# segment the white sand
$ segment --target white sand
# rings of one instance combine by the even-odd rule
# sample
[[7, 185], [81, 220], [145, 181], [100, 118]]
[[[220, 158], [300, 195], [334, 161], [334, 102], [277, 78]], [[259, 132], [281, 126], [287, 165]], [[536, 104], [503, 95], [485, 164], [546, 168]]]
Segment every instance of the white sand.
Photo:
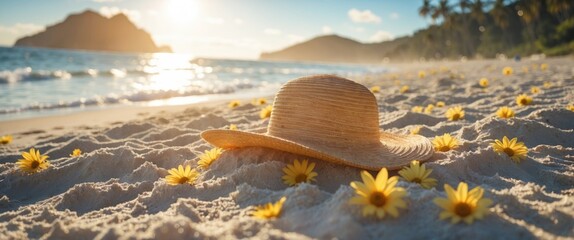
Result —
[[[295, 239], [316, 238], [365, 239], [428, 239], [531, 239], [574, 238], [574, 113], [565, 109], [565, 105], [574, 103], [574, 60], [564, 58], [544, 60], [551, 68], [543, 72], [539, 70], [522, 73], [522, 67], [541, 62], [481, 61], [400, 67], [407, 72], [399, 72], [401, 83], [411, 86], [409, 93], [398, 94], [399, 87], [387, 76], [371, 76], [354, 79], [369, 86], [376, 84], [382, 86], [382, 91], [378, 96], [380, 108], [380, 127], [388, 131], [406, 133], [415, 125], [422, 125], [420, 134], [430, 138], [445, 133], [451, 133], [463, 142], [459, 149], [446, 153], [436, 153], [427, 166], [433, 169], [432, 177], [438, 178], [439, 186], [430, 190], [401, 181], [398, 185], [407, 189], [408, 210], [401, 211], [399, 217], [380, 220], [362, 217], [359, 207], [347, 204], [354, 193], [348, 182], [359, 179], [359, 169], [331, 164], [316, 160], [317, 184], [302, 184], [296, 187], [287, 187], [281, 180], [283, 167], [299, 156], [262, 148], [229, 150], [206, 171], [202, 173], [195, 186], [184, 185], [170, 186], [164, 182], [167, 170], [180, 164], [195, 166], [201, 152], [212, 147], [200, 139], [199, 132], [209, 128], [225, 128], [230, 124], [237, 124], [240, 130], [264, 131], [268, 121], [259, 119], [260, 107], [249, 104], [231, 110], [223, 103], [207, 106], [190, 106], [184, 111], [153, 112], [147, 116], [136, 115], [117, 123], [118, 115], [104, 111], [97, 114], [109, 115], [106, 121], [78, 123], [78, 116], [66, 118], [49, 118], [1, 123], [3, 133], [14, 133], [15, 142], [8, 146], [0, 146], [0, 239], [161, 239], [250, 238]], [[444, 197], [443, 184], [457, 185], [462, 180], [472, 187], [483, 186], [486, 196], [495, 202], [486, 218], [471, 225], [450, 223], [438, 220], [439, 209], [431, 200], [436, 197]], [[52, 167], [34, 175], [23, 174], [15, 167], [21, 151], [33, 146], [50, 156]], [[506, 135], [524, 141], [529, 150], [528, 158], [519, 164], [493, 152], [490, 143]], [[445, 108], [436, 108], [432, 114], [411, 113], [411, 106], [433, 103], [444, 100], [448, 106], [461, 105], [467, 113], [463, 121], [447, 122], [444, 116]], [[252, 206], [278, 200], [282, 196], [288, 196], [280, 219], [269, 221], [256, 220], [249, 216]], [[520, 93], [530, 93], [530, 86], [539, 86], [542, 92], [534, 96], [534, 105], [517, 108], [514, 98]], [[429, 74], [423, 81], [416, 79], [416, 71], [445, 65], [456, 75], [464, 74], [465, 78], [450, 78], [451, 73]], [[516, 110], [516, 118], [505, 121], [492, 116], [498, 107], [507, 105]], [[507, 65], [514, 66], [515, 74], [509, 77], [501, 76], [501, 68]], [[480, 77], [488, 77], [491, 84], [485, 92], [477, 85]], [[78, 158], [67, 157], [76, 148], [81, 148], [85, 154]], [[552, 81], [553, 87], [546, 89], [542, 87], [544, 81]], [[26, 124], [37, 124], [25, 129]]]

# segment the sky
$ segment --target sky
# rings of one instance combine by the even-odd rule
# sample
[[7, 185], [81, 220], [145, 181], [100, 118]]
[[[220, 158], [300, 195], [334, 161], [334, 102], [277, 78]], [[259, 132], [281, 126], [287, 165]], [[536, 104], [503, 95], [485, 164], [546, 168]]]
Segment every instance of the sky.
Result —
[[170, 45], [175, 52], [186, 53], [196, 57], [229, 58], [236, 59], [257, 59], [262, 52], [276, 51], [320, 35], [335, 34], [363, 42], [379, 42], [410, 34], [429, 25], [428, 21], [418, 16], [418, 9], [423, 2], [418, 0], [289, 0], [285, 1], [267, 0], [49, 0], [0, 0], [0, 46], [11, 46], [18, 38], [42, 31], [46, 25], [52, 25], [64, 20], [67, 15], [90, 9], [109, 17], [123, 11], [139, 27], [147, 31], [158, 45]]

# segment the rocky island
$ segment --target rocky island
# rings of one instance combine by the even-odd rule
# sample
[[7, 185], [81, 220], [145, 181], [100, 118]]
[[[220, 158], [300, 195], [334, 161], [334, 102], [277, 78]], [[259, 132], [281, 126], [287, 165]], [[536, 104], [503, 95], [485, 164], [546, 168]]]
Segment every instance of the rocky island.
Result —
[[28, 36], [18, 39], [13, 46], [37, 47], [67, 49], [102, 51], [143, 53], [154, 52], [171, 52], [170, 46], [157, 46], [154, 42], [149, 33], [139, 28], [129, 20], [127, 16], [121, 13], [109, 18], [103, 16], [91, 10], [87, 10], [81, 13], [69, 15], [64, 21], [48, 27], [43, 31], [30, 36]]

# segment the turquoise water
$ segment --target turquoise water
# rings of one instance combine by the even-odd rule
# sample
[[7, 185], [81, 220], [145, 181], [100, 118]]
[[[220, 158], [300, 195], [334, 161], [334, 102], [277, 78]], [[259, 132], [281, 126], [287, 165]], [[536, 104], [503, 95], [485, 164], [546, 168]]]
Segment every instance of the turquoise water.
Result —
[[[188, 55], [178, 54], [119, 54], [33, 48], [0, 48], [0, 120], [31, 117], [96, 108], [114, 107], [133, 104], [157, 104], [158, 100], [181, 99], [203, 96], [225, 96], [259, 94], [264, 93], [271, 94], [279, 89], [282, 84], [291, 79], [312, 74], [334, 74], [346, 76], [386, 72], [383, 66], [375, 66], [254, 61], [219, 59], [194, 59]], [[171, 104], [193, 102], [194, 101], [158, 101], [162, 104]]]

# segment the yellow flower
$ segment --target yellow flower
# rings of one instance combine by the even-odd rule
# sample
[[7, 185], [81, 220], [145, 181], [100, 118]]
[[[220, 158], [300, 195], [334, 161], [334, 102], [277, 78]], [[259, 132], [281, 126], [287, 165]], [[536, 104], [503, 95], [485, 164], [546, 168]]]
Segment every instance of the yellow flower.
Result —
[[449, 121], [456, 121], [464, 118], [465, 113], [460, 106], [458, 106], [456, 107], [450, 108], [446, 111], [445, 115]]
[[195, 169], [191, 169], [189, 165], [184, 168], [182, 165], [179, 165], [177, 169], [173, 168], [169, 170], [168, 171], [170, 175], [166, 176], [166, 182], [171, 185], [186, 184], [186, 183], [192, 185], [195, 181], [199, 175], [199, 173]]
[[270, 117], [272, 112], [272, 105], [269, 105], [267, 106], [260, 111], [260, 117], [261, 119], [265, 119]]
[[264, 205], [258, 206], [255, 209], [251, 214], [254, 217], [266, 220], [266, 219], [270, 219], [279, 217], [281, 214], [283, 205], [286, 200], [286, 196], [283, 196], [278, 202], [274, 203], [268, 203]]
[[509, 76], [510, 75], [513, 73], [513, 69], [510, 67], [504, 67], [502, 71], [503, 75]]
[[234, 108], [240, 106], [241, 102], [237, 100], [236, 100], [229, 102], [228, 107], [230, 108]]
[[415, 160], [411, 162], [410, 167], [406, 167], [398, 172], [406, 181], [416, 183], [420, 185], [424, 188], [429, 189], [437, 185], [437, 180], [429, 177], [432, 171], [431, 169], [426, 169], [425, 165], [420, 165], [420, 161]]
[[423, 77], [424, 79], [426, 75], [425, 71], [419, 71], [418, 73], [418, 77], [422, 79]]
[[282, 178], [284, 183], [290, 186], [293, 186], [303, 182], [308, 183], [316, 180], [314, 179], [318, 174], [312, 170], [315, 168], [315, 163], [308, 164], [308, 160], [303, 160], [301, 164], [298, 160], [294, 160], [294, 164], [289, 164], [282, 169], [285, 174]]
[[441, 101], [439, 101], [436, 103], [436, 107], [444, 107], [445, 106], [445, 102]]
[[439, 136], [435, 136], [435, 137], [432, 142], [434, 147], [436, 151], [445, 152], [458, 148], [459, 144], [458, 140], [447, 133], [443, 134], [445, 135]]
[[569, 104], [566, 108], [571, 111], [574, 111], [574, 106], [572, 103], [570, 106]]
[[543, 62], [540, 66], [540, 68], [543, 72], [544, 71], [548, 69], [548, 64], [544, 63]]
[[205, 150], [204, 153], [199, 156], [200, 160], [198, 161], [198, 165], [204, 169], [207, 169], [213, 162], [219, 158], [223, 151], [223, 149], [219, 148], [216, 147], [209, 150]]
[[19, 159], [16, 164], [17, 164], [22, 171], [29, 173], [35, 173], [47, 168], [51, 165], [50, 164], [47, 160], [48, 156], [46, 155], [41, 155], [39, 150], [34, 150], [36, 149], [32, 148], [27, 152], [22, 152], [22, 155], [23, 159]]
[[230, 124], [229, 126], [229, 130], [237, 130], [238, 129], [236, 125], [234, 124]]
[[409, 86], [407, 85], [405, 85], [401, 87], [399, 91], [401, 94], [404, 93], [408, 92], [409, 88]]
[[433, 109], [434, 109], [434, 105], [432, 104], [428, 104], [426, 108], [425, 106], [424, 113], [429, 114], [431, 114]]
[[11, 135], [5, 135], [1, 137], [0, 138], [0, 144], [10, 144], [12, 142], [13, 138]]
[[514, 162], [519, 163], [522, 159], [526, 158], [528, 151], [527, 147], [525, 146], [523, 142], [517, 142], [517, 138], [514, 138], [510, 140], [505, 136], [504, 136], [502, 140], [503, 141], [501, 141], [497, 139], [495, 141], [492, 145], [494, 151], [500, 154], [501, 153], [506, 153]]
[[402, 188], [395, 186], [398, 181], [398, 177], [394, 176], [388, 179], [388, 173], [386, 168], [382, 168], [374, 179], [372, 175], [366, 171], [361, 171], [361, 177], [363, 182], [355, 181], [351, 182], [351, 187], [355, 189], [356, 196], [350, 199], [351, 204], [363, 205], [362, 214], [364, 216], [376, 214], [377, 218], [383, 218], [387, 213], [394, 217], [398, 217], [399, 213], [397, 208], [406, 208], [406, 203], [402, 198], [406, 195], [406, 191]]
[[514, 112], [511, 108], [504, 106], [498, 109], [496, 113], [498, 117], [503, 118], [511, 118], [515, 116]]
[[423, 111], [423, 107], [421, 106], [416, 106], [412, 107], [411, 111], [417, 113], [422, 113]]
[[479, 85], [482, 87], [488, 87], [489, 85], [489, 80], [486, 78], [481, 78], [479, 81]]
[[547, 89], [551, 87], [552, 87], [552, 83], [548, 81], [546, 81], [543, 83], [543, 87]]
[[538, 94], [540, 92], [540, 88], [536, 87], [531, 87], [531, 93], [534, 94]]
[[437, 197], [432, 201], [444, 210], [439, 215], [440, 220], [451, 218], [451, 223], [455, 224], [463, 220], [465, 223], [470, 224], [476, 219], [482, 219], [488, 212], [488, 206], [492, 204], [492, 200], [483, 197], [484, 189], [478, 186], [469, 191], [468, 190], [468, 186], [465, 182], [460, 182], [456, 191], [449, 185], [445, 183], [444, 188], [448, 198], [443, 198]]
[[412, 135], [416, 135], [419, 134], [420, 130], [422, 126], [414, 126], [416, 127], [412, 127], [410, 130], [410, 134]]
[[520, 106], [530, 105], [533, 102], [532, 97], [528, 96], [524, 94], [520, 94], [516, 99], [516, 103]]
[[371, 92], [374, 93], [379, 93], [381, 89], [381, 87], [379, 86], [374, 86], [370, 88]]
[[254, 99], [253, 102], [254, 105], [263, 105], [267, 103], [267, 100], [264, 98], [257, 98], [259, 99]]
[[70, 153], [70, 157], [79, 157], [82, 153], [83, 152], [79, 149], [74, 149], [72, 153], [71, 155]]

